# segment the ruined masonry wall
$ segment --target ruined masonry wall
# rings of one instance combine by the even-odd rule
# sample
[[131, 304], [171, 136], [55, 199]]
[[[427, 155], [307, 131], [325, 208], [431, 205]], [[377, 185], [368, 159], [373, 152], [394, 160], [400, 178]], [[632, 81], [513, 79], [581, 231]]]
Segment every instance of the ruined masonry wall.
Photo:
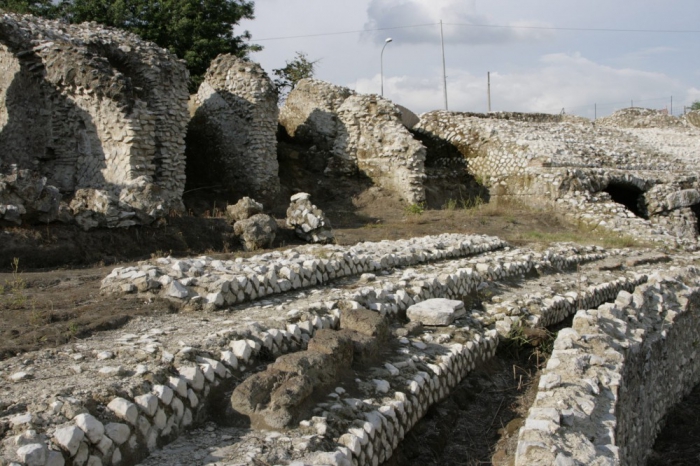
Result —
[[360, 172], [372, 179], [375, 183], [396, 193], [409, 203], [422, 203], [426, 198], [423, 184], [425, 177], [425, 148], [415, 140], [403, 124], [400, 109], [387, 100], [375, 95], [359, 95], [348, 89], [315, 80], [302, 80], [289, 95], [280, 115], [280, 124], [285, 127], [288, 134], [303, 143], [313, 145], [328, 158], [326, 173], [332, 175], [353, 176]]
[[212, 171], [221, 170], [225, 187], [235, 189], [260, 199], [272, 199], [280, 190], [278, 172], [276, 131], [278, 123], [277, 90], [260, 65], [226, 54], [216, 58], [209, 68], [193, 102], [193, 117], [188, 130], [188, 140], [199, 144], [188, 144], [188, 163], [200, 165], [200, 171]]
[[[0, 79], [0, 96], [3, 110], [0, 114], [0, 151], [3, 155], [1, 173], [12, 173], [11, 164], [46, 178], [48, 184], [59, 189], [64, 199], [63, 221], [73, 217], [85, 228], [147, 223], [173, 209], [181, 209], [181, 197], [184, 186], [184, 129], [187, 122], [186, 110], [188, 73], [184, 65], [168, 52], [125, 32], [92, 24], [72, 25], [25, 16], [5, 14], [0, 19], [0, 61], [4, 64]], [[23, 209], [32, 210], [28, 199]], [[7, 193], [0, 191], [0, 204]]]
[[379, 185], [390, 189], [410, 203], [422, 203], [425, 199], [425, 192], [423, 184], [425, 177], [425, 170], [424, 166], [426, 151], [422, 144], [415, 140], [401, 122], [401, 114], [397, 107], [389, 101], [374, 95], [355, 95], [348, 98], [338, 110], [339, 131], [333, 149], [334, 162], [341, 172], [355, 166]]
[[356, 93], [347, 88], [322, 81], [311, 79], [302, 79], [294, 88], [287, 98], [284, 105], [280, 111], [279, 122], [290, 136], [303, 143], [316, 145], [319, 150], [327, 152], [329, 157], [338, 129], [336, 113], [346, 99]]
[[644, 464], [667, 411], [684, 397], [700, 380], [700, 365], [695, 344], [700, 338], [700, 319], [696, 313], [700, 299], [697, 284], [698, 271], [692, 267], [670, 274], [650, 276], [647, 284], [638, 287], [633, 294], [621, 292], [614, 304], [605, 304], [596, 309], [577, 311], [572, 328], [559, 332], [552, 355], [540, 380], [538, 396], [519, 435], [516, 465], [551, 464]]

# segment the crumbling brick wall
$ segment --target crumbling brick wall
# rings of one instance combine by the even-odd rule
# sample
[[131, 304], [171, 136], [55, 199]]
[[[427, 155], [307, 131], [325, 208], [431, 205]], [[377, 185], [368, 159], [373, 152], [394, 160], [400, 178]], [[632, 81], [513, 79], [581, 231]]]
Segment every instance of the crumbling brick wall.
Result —
[[206, 186], [219, 185], [226, 189], [263, 200], [275, 198], [280, 188], [278, 172], [276, 132], [278, 123], [277, 91], [269, 77], [258, 64], [227, 54], [218, 57], [213, 61], [196, 95], [192, 97], [190, 104], [191, 120], [188, 128], [187, 139], [188, 186], [202, 185]]
[[[173, 209], [181, 209], [185, 177], [184, 132], [187, 123], [188, 73], [183, 63], [166, 51], [127, 32], [91, 24], [72, 25], [21, 15], [4, 14], [0, 21], [0, 177], [15, 177], [19, 171], [26, 170], [60, 192], [52, 206], [51, 213], [45, 212], [44, 220], [75, 220], [86, 229], [98, 226], [126, 226], [149, 222]], [[31, 198], [22, 198], [10, 179], [0, 184], [0, 204], [26, 212], [13, 220], [31, 219], [37, 207]]]

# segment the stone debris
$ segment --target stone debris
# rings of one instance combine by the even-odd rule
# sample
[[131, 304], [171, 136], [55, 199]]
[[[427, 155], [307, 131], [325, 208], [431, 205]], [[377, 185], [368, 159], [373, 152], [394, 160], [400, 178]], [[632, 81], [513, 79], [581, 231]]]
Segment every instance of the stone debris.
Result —
[[287, 226], [294, 228], [295, 234], [302, 239], [311, 243], [319, 243], [323, 244], [332, 242], [334, 238], [330, 222], [321, 210], [311, 203], [309, 193], [297, 193], [291, 197], [291, 203], [287, 210], [286, 221]]
[[239, 237], [245, 251], [253, 251], [272, 247], [275, 239], [278, 227], [275, 219], [268, 215], [259, 213], [243, 220], [236, 221], [234, 225], [234, 234]]
[[192, 117], [187, 130], [188, 181], [208, 186], [222, 182], [228, 190], [247, 194], [267, 201], [275, 198], [280, 188], [278, 172], [276, 131], [278, 124], [277, 92], [273, 83], [259, 64], [227, 54], [217, 57], [211, 64], [197, 93], [190, 101], [190, 110]]
[[226, 213], [227, 219], [232, 223], [242, 220], [245, 220], [257, 214], [263, 213], [263, 205], [260, 203], [249, 197], [244, 197], [235, 204], [227, 206]]
[[409, 307], [406, 312], [407, 316], [411, 321], [420, 322], [424, 325], [433, 326], [447, 326], [453, 323], [455, 319], [466, 313], [463, 301], [450, 300], [442, 298], [435, 298], [429, 299]]
[[185, 177], [184, 132], [187, 123], [188, 73], [184, 65], [167, 51], [126, 32], [89, 23], [75, 25], [23, 15], [3, 14], [0, 18], [0, 128], [0, 219], [14, 223], [27, 222], [74, 221], [86, 229], [97, 227], [123, 227], [148, 223], [175, 210], [181, 210]]

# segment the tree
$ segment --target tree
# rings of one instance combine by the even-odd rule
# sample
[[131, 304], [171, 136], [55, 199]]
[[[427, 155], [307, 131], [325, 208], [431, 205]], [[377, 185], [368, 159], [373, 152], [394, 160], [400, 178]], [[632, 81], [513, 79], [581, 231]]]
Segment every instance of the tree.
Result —
[[288, 94], [296, 85], [300, 80], [314, 77], [316, 64], [321, 60], [309, 61], [306, 53], [297, 51], [294, 59], [286, 62], [286, 67], [273, 70], [273, 74], [277, 77], [274, 82], [279, 94], [279, 99], [280, 103], [284, 102]]
[[690, 110], [696, 111], [696, 110], [700, 111], [700, 100], [697, 100], [693, 102], [690, 107]]
[[36, 16], [53, 17], [57, 11], [56, 7], [51, 0], [0, 0], [0, 10], [24, 14], [31, 14]]
[[41, 8], [34, 8], [34, 14], [51, 17], [59, 16], [73, 23], [92, 21], [132, 32], [167, 49], [172, 53], [185, 60], [191, 75], [190, 90], [194, 92], [202, 81], [205, 72], [214, 58], [223, 52], [246, 58], [249, 52], [261, 50], [260, 46], [247, 43], [251, 36], [247, 30], [240, 35], [234, 35], [233, 28], [241, 19], [254, 19], [254, 3], [250, 0], [61, 0], [58, 5], [52, 5], [51, 0], [0, 0], [0, 8], [5, 8], [9, 11], [26, 12], [29, 4], [51, 5], [42, 15]]

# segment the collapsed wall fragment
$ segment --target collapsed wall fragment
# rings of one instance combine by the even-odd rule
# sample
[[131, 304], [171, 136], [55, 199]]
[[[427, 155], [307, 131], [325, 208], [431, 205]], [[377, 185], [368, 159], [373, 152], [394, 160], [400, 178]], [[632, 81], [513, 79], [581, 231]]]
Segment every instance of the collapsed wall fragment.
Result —
[[326, 157], [326, 174], [338, 176], [353, 176], [359, 173], [366, 175], [376, 184], [396, 193], [409, 203], [420, 203], [425, 200], [424, 179], [425, 147], [413, 138], [402, 122], [402, 113], [398, 107], [384, 98], [374, 95], [359, 95], [348, 89], [315, 80], [302, 80], [290, 94], [280, 114], [280, 123], [290, 136], [303, 143], [312, 145]]
[[[181, 198], [185, 182], [184, 133], [187, 122], [186, 110], [188, 73], [183, 63], [165, 50], [123, 31], [90, 24], [73, 25], [21, 15], [3, 14], [0, 18], [0, 186], [0, 220], [16, 222], [31, 221], [74, 220], [86, 229], [99, 226], [113, 227], [147, 223], [182, 207]], [[35, 189], [25, 190], [19, 180], [35, 179]]]
[[187, 134], [187, 160], [188, 186], [202, 185], [207, 186], [221, 185], [225, 189], [267, 200], [272, 199], [279, 191], [276, 133], [278, 122], [277, 92], [272, 82], [260, 65], [228, 54], [218, 56], [212, 63], [196, 95], [192, 97], [190, 104], [191, 119]]

